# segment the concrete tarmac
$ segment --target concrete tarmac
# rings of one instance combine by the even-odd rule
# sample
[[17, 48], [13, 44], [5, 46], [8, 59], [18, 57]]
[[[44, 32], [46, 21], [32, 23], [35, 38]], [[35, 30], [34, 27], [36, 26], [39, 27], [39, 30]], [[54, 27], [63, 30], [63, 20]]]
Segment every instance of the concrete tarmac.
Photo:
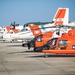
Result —
[[6, 43], [0, 42], [0, 75], [75, 75], [75, 55], [54, 55], [50, 54], [52, 55], [49, 54], [47, 58], [43, 56], [45, 55], [44, 54], [40, 52], [33, 52], [33, 48], [32, 47], [29, 51], [27, 48], [28, 47], [22, 47], [21, 44], [23, 43]]

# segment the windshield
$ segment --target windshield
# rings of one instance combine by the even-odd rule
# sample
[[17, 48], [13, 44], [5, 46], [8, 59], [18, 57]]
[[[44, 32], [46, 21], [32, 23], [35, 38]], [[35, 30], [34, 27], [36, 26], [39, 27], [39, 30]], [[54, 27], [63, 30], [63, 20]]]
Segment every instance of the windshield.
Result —
[[27, 30], [25, 28], [20, 31], [21, 32], [23, 32]]
[[13, 32], [8, 32], [8, 34], [13, 34]]

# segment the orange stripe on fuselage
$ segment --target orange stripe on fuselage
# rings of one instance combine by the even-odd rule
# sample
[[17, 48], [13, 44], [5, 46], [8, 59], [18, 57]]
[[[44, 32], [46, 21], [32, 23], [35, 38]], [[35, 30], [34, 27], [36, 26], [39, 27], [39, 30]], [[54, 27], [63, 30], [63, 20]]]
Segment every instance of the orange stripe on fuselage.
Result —
[[55, 15], [55, 19], [60, 18], [64, 18], [66, 10], [67, 9], [59, 9], [59, 10], [56, 16]]
[[38, 36], [38, 35], [42, 34], [42, 32], [40, 28], [38, 27], [40, 26], [29, 26], [34, 36]]

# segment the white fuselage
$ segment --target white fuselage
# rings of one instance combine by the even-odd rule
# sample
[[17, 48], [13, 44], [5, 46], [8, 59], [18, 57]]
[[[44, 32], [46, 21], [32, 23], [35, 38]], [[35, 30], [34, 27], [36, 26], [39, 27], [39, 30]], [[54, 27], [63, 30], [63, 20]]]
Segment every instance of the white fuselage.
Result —
[[[30, 30], [22, 31], [11, 36], [13, 39], [17, 39], [28, 40], [29, 38], [29, 40], [34, 38], [35, 36], [31, 30], [29, 29]], [[47, 32], [56, 30], [56, 28], [46, 28], [47, 27], [51, 27], [49, 25], [51, 24], [43, 26], [39, 26], [40, 30], [41, 29], [42, 33], [43, 34]], [[38, 31], [35, 32], [38, 33]], [[45, 28], [41, 28], [42, 27], [43, 27]]]

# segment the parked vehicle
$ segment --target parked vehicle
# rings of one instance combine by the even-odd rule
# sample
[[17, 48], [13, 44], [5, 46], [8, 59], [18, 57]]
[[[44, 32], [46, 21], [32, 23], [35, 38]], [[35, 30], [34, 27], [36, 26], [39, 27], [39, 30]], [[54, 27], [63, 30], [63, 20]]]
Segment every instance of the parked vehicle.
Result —
[[49, 49], [45, 49], [43, 48], [42, 52], [46, 54], [48, 53], [61, 54], [75, 54], [75, 29], [71, 29], [73, 30], [68, 31], [68, 33], [64, 33], [61, 37], [55, 38], [53, 38], [52, 42], [50, 39], [51, 43], [47, 44], [49, 43], [46, 43], [47, 46], [45, 47], [49, 46]]

